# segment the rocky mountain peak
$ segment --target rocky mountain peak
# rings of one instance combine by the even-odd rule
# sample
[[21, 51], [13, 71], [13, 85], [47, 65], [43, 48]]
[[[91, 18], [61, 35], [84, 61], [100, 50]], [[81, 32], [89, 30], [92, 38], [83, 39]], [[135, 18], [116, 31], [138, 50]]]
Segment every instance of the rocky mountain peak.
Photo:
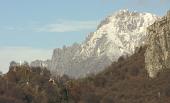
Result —
[[114, 22], [115, 18], [117, 20], [123, 20], [128, 18], [132, 18], [139, 17], [143, 15], [145, 15], [151, 19], [155, 17], [156, 17], [158, 16], [148, 13], [141, 13], [134, 11], [130, 11], [127, 9], [123, 9], [125, 10], [120, 10], [107, 17], [102, 21], [101, 22], [98, 27], [98, 29], [104, 25], [105, 25], [111, 22]]
[[102, 70], [107, 66], [108, 66], [113, 62], [111, 61], [116, 61], [120, 56], [125, 55], [130, 55], [134, 53], [134, 49], [139, 46], [143, 44], [144, 44], [146, 37], [146, 28], [150, 25], [156, 20], [158, 19], [158, 17], [152, 14], [148, 13], [141, 13], [133, 12], [126, 10], [121, 10], [108, 17], [105, 18], [100, 24], [95, 32], [89, 34], [85, 41], [80, 44], [78, 44], [68, 47], [66, 47], [62, 49], [55, 49], [52, 57], [52, 61], [50, 67], [50, 68], [54, 75], [61, 75], [66, 74], [72, 77], [82, 77], [87, 75], [88, 74], [93, 73], [97, 73]]

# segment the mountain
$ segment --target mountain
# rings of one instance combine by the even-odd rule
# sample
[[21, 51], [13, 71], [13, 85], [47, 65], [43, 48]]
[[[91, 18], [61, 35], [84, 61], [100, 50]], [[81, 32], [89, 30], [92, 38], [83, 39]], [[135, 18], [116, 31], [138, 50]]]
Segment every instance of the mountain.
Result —
[[66, 74], [71, 77], [77, 78], [78, 77], [83, 77], [89, 74], [93, 73], [97, 73], [112, 63], [112, 61], [117, 61], [118, 58], [123, 55], [126, 56], [133, 54], [136, 47], [143, 45], [145, 43], [146, 35], [146, 28], [150, 25], [156, 20], [159, 18], [155, 15], [148, 13], [143, 13], [133, 12], [126, 10], [121, 10], [117, 12], [116, 12], [102, 21], [95, 32], [89, 34], [85, 41], [80, 44], [74, 44], [70, 47], [56, 48], [53, 52], [52, 61], [51, 59], [50, 69], [54, 76], [55, 75], [61, 75]]
[[[11, 62], [9, 71], [6, 74], [0, 75], [0, 103], [170, 103], [170, 69], [169, 65], [170, 61], [169, 56], [169, 46], [170, 42], [169, 38], [170, 32], [170, 12], [168, 12], [167, 15], [160, 19], [156, 20], [156, 22], [147, 28], [147, 38], [144, 45], [139, 47], [135, 52], [131, 55], [125, 58], [120, 57], [117, 61], [113, 62], [104, 70], [94, 75], [89, 75], [85, 78], [77, 79], [70, 78], [64, 74], [62, 77], [53, 77], [50, 72], [46, 68], [42, 68], [30, 67], [27, 62], [21, 63], [17, 63], [14, 61]], [[74, 44], [75, 48], [79, 44]], [[41, 62], [38, 59], [37, 63]], [[69, 47], [63, 47], [66, 49]], [[152, 73], [154, 78], [149, 78], [153, 76]]]
[[44, 61], [42, 60], [34, 60], [36, 61], [32, 61], [30, 64], [31, 67], [44, 67], [48, 68], [49, 65], [51, 61], [49, 60]]
[[150, 77], [155, 77], [158, 73], [160, 70], [170, 68], [170, 11], [169, 11], [166, 16], [165, 16], [159, 20], [155, 22], [155, 23], [148, 27], [148, 38], [147, 43], [148, 47], [145, 54], [146, 69], [148, 70]]
[[95, 75], [91, 75], [85, 78], [79, 79], [70, 79], [66, 76], [55, 78], [51, 78], [51, 74], [47, 69], [43, 68], [36, 68], [22, 65], [20, 66], [11, 67], [8, 72], [0, 77], [0, 103], [170, 103], [170, 81], [169, 83], [170, 77], [170, 69], [166, 69], [166, 71], [162, 71], [156, 78], [148, 78], [147, 70], [145, 68], [145, 58], [144, 54], [147, 46], [143, 46], [136, 52], [132, 55], [127, 58], [123, 59], [119, 59], [117, 62], [113, 62], [110, 66], [101, 72]]

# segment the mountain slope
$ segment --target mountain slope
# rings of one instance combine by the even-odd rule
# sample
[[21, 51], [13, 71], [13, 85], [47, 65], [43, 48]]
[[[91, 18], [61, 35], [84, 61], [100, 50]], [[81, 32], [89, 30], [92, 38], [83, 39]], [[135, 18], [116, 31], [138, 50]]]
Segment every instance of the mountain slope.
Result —
[[138, 52], [136, 52], [132, 55], [125, 59], [120, 59], [116, 62], [112, 63], [109, 67], [104, 70], [96, 75], [91, 75], [87, 77], [82, 79], [78, 79], [77, 81], [70, 81], [70, 88], [69, 90], [71, 99], [77, 103], [170, 103], [170, 81], [169, 83], [170, 77], [170, 69], [166, 69], [165, 71], [161, 71], [159, 75], [155, 78], [150, 78], [145, 67], [145, 58], [144, 54], [146, 50], [146, 46], [140, 48]]
[[169, 11], [166, 16], [165, 16], [159, 20], [155, 22], [155, 23], [148, 27], [148, 38], [147, 43], [148, 47], [146, 53], [145, 52], [146, 69], [148, 70], [150, 77], [156, 77], [158, 73], [160, 70], [170, 68], [170, 11]]
[[103, 20], [96, 31], [96, 32], [90, 34], [82, 44], [75, 44], [69, 47], [63, 47], [62, 49], [58, 48], [54, 50], [50, 67], [51, 70], [54, 75], [61, 75], [66, 74], [72, 77], [83, 77], [91, 73], [96, 73], [102, 70], [107, 66], [111, 64], [112, 61], [116, 61], [120, 56], [125, 55], [130, 55], [134, 53], [134, 49], [139, 46], [143, 44], [144, 44], [146, 35], [146, 28], [154, 22], [158, 17], [154, 15], [149, 13], [145, 13], [131, 12], [127, 10], [121, 10]]

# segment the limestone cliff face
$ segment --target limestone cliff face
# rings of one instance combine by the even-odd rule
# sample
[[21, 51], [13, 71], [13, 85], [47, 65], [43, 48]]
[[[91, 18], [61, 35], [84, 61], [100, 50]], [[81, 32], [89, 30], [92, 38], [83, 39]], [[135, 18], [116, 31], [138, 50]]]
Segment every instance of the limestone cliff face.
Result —
[[170, 11], [168, 11], [167, 15], [162, 18], [147, 28], [148, 37], [147, 42], [147, 46], [148, 46], [145, 54], [145, 58], [146, 68], [148, 71], [150, 77], [155, 77], [160, 70], [166, 69], [170, 68]]

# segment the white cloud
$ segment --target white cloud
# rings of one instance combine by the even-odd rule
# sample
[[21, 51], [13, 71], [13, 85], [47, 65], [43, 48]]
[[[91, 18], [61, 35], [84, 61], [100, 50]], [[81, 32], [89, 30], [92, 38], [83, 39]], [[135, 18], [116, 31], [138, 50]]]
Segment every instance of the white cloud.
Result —
[[84, 21], [68, 20], [57, 20], [57, 22], [52, 23], [42, 24], [38, 22], [33, 23], [29, 24], [30, 23], [23, 25], [8, 26], [0, 27], [1, 30], [11, 31], [24, 32], [28, 31], [31, 32], [29, 31], [36, 32], [71, 32], [80, 31], [94, 29], [97, 27], [98, 23], [98, 21]]
[[8, 27], [4, 27], [5, 30], [9, 30], [12, 31], [16, 29], [15, 27], [10, 26]]
[[39, 27], [35, 29], [37, 32], [68, 32], [79, 31], [92, 29], [96, 28], [96, 27], [98, 23], [97, 21], [72, 21], [62, 20], [60, 21], [56, 22], [58, 23], [49, 24]]
[[37, 59], [44, 60], [49, 59], [51, 58], [52, 50], [48, 49], [41, 49], [26, 47], [2, 47], [4, 48], [0, 48], [0, 71], [7, 72], [8, 70], [9, 64], [12, 60], [17, 61], [27, 61], [29, 62]]

